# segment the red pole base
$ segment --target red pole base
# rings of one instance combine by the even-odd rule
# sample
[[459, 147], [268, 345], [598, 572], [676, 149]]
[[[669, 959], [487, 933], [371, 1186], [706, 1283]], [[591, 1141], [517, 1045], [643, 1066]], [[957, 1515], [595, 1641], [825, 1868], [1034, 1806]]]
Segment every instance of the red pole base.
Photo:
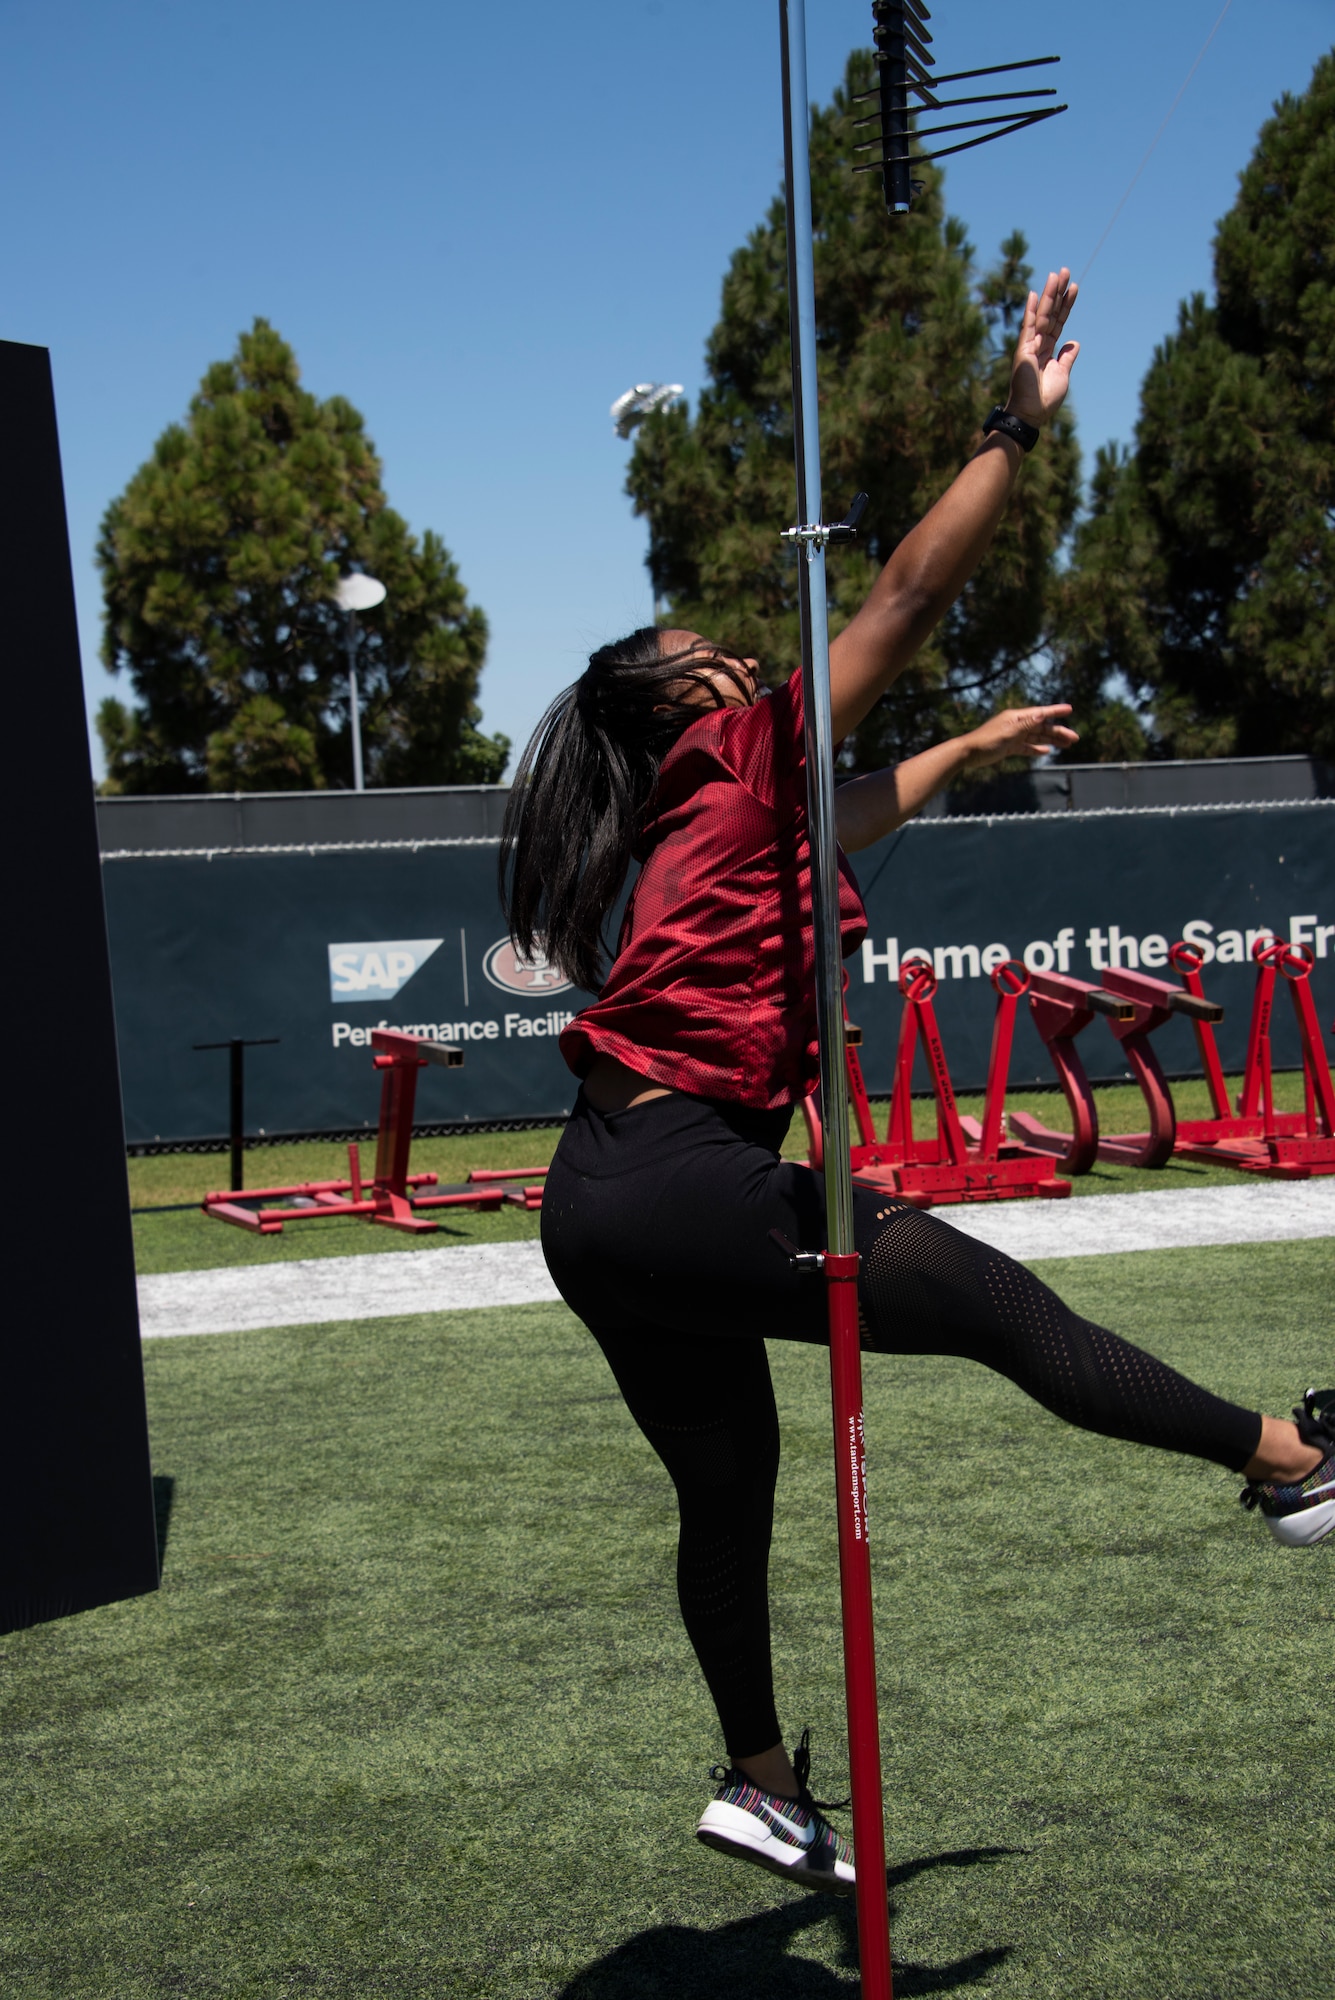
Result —
[[892, 1974], [887, 1891], [882, 1782], [866, 1494], [863, 1404], [857, 1286], [859, 1255], [826, 1253], [824, 1259], [829, 1321], [841, 1590], [861, 1989], [864, 2000], [892, 2000]]

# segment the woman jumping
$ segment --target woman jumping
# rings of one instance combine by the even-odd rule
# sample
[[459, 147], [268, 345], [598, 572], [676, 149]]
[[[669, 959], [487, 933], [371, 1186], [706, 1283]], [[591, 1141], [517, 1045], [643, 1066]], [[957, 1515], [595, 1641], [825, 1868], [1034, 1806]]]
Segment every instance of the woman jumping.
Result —
[[[701, 1840], [814, 1888], [850, 1892], [854, 1855], [809, 1794], [806, 1738], [793, 1761], [783, 1745], [771, 1680], [767, 1569], [780, 1441], [764, 1338], [826, 1342], [824, 1290], [797, 1275], [771, 1239], [776, 1228], [805, 1250], [823, 1245], [824, 1199], [818, 1175], [779, 1156], [792, 1111], [817, 1081], [801, 674], [764, 696], [756, 662], [689, 631], [644, 629], [593, 654], [586, 673], [551, 706], [522, 758], [508, 807], [501, 862], [512, 939], [525, 954], [541, 947], [573, 982], [600, 995], [562, 1034], [562, 1053], [583, 1084], [545, 1184], [543, 1252], [561, 1294], [601, 1346], [631, 1413], [674, 1480], [680, 1508], [678, 1587], [682, 1617], [718, 1712], [728, 1759], [697, 1829]], [[1308, 1393], [1294, 1424], [1228, 1404], [1067, 1307], [1018, 1262], [877, 1189], [854, 1186], [863, 1346], [873, 1353], [964, 1356], [1000, 1372], [1061, 1418], [1088, 1430], [1213, 1461], [1238, 1474], [1280, 1542], [1312, 1544], [1335, 1528], [1335, 1392]], [[1008, 432], [994, 430], [884, 569], [861, 610], [830, 648], [834, 739], [847, 737], [922, 647], [978, 566], [1004, 513], [1025, 452]], [[1002, 714], [969, 735], [839, 789], [835, 821], [843, 849], [879, 841], [960, 770], [1071, 743], [1065, 706]], [[1065, 268], [1029, 298], [1013, 366], [1007, 412], [1039, 431], [1063, 403], [1078, 345], [1058, 344], [1077, 290]], [[640, 865], [609, 975], [603, 980], [601, 931], [634, 858]], [[840, 914], [845, 955], [867, 929], [857, 885], [841, 857]]]

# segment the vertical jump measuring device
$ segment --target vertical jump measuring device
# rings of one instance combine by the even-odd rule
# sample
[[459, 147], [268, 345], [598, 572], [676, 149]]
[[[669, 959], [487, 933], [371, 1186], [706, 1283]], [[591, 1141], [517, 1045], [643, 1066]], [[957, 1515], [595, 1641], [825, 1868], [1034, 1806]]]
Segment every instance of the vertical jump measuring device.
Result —
[[[863, 1404], [846, 1067], [825, 556], [827, 544], [852, 542], [867, 498], [860, 494], [844, 520], [832, 526], [822, 522], [813, 236], [809, 160], [804, 0], [779, 0], [785, 159], [788, 283], [798, 524], [783, 535], [797, 549], [817, 1016], [825, 1139], [826, 1251], [794, 1260], [822, 1272], [827, 1286], [839, 1547], [861, 1989], [865, 2000], [892, 2000], [882, 1783], [866, 1496]], [[918, 0], [873, 0], [878, 109], [882, 129], [876, 148], [889, 212], [906, 212], [917, 186], [909, 179], [910, 100], [935, 110], [1056, 94], [1037, 90], [940, 101], [932, 85], [1036, 66], [1050, 57], [931, 78], [927, 8]], [[941, 151], [963, 150], [1065, 110], [1065, 105], [1025, 111], [1011, 109], [967, 121], [1000, 128]]]

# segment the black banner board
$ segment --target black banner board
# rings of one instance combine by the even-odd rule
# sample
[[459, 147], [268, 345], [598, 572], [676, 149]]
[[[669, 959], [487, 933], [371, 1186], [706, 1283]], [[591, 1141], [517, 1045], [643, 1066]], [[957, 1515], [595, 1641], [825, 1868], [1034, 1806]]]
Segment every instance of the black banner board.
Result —
[[25, 843], [8, 870], [7, 898], [15, 933], [42, 974], [38, 993], [16, 981], [7, 1004], [7, 1098], [20, 1161], [10, 1187], [14, 1292], [2, 1331], [4, 1390], [0, 1434], [0, 1632], [153, 1590], [158, 1583], [157, 1543], [149, 1460], [115, 1029], [79, 652], [49, 356], [42, 348], [0, 341], [0, 400], [6, 412], [5, 461], [0, 484], [0, 546], [12, 584], [5, 607], [7, 653], [13, 667], [8, 720], [13, 744], [35, 747], [8, 760], [7, 785]]
[[[279, 1046], [253, 1050], [247, 1066], [247, 1124], [253, 1133], [333, 1131], [374, 1125], [378, 1098], [368, 1032], [381, 1025], [423, 1032], [464, 1047], [462, 1070], [424, 1072], [418, 1102], [421, 1123], [564, 1115], [575, 1090], [555, 1044], [561, 1025], [586, 999], [547, 968], [516, 965], [496, 898], [496, 843], [483, 839], [262, 851], [107, 856], [105, 870], [129, 1140], [143, 1145], [219, 1135], [225, 1130], [226, 1055], [194, 1053], [194, 1042], [279, 1036]], [[979, 1088], [985, 1079], [995, 998], [986, 973], [1008, 955], [1095, 981], [1109, 963], [1171, 975], [1166, 948], [1184, 933], [1206, 947], [1205, 990], [1227, 1008], [1219, 1038], [1226, 1065], [1241, 1067], [1254, 974], [1249, 945], [1263, 929], [1309, 943], [1317, 954], [1313, 980], [1323, 1024], [1335, 1009], [1335, 805], [1315, 802], [1280, 806], [1027, 815], [918, 821], [853, 860], [867, 903], [871, 936], [849, 961], [849, 1012], [864, 1030], [863, 1063], [873, 1092], [889, 1091], [900, 1004], [894, 976], [910, 950], [932, 955], [941, 980], [936, 1009], [957, 1087]], [[1012, 1072], [1016, 1084], [1051, 1081], [1046, 1055], [1022, 1008]], [[1155, 1039], [1169, 1073], [1193, 1074], [1200, 1065], [1188, 1023], [1176, 1018]], [[1101, 1020], [1080, 1041], [1092, 1078], [1123, 1076], [1122, 1052]], [[1277, 1061], [1299, 1060], [1291, 1016], [1281, 1002], [1276, 1025]]]

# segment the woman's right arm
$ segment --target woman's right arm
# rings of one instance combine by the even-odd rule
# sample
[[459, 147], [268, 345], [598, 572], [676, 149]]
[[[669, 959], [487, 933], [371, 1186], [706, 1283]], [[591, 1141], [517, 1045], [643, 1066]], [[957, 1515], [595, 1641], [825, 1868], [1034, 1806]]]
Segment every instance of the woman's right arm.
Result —
[[[854, 731], [888, 686], [902, 673], [960, 594], [985, 553], [1004, 514], [1024, 454], [1018, 444], [1002, 433], [992, 433], [920, 524], [897, 547], [858, 614], [831, 645], [830, 662], [835, 741]], [[1078, 291], [1065, 267], [1049, 276], [1041, 294], [1030, 293], [1016, 350], [1007, 410], [1040, 429], [1063, 404], [1079, 343], [1057, 346]]]

